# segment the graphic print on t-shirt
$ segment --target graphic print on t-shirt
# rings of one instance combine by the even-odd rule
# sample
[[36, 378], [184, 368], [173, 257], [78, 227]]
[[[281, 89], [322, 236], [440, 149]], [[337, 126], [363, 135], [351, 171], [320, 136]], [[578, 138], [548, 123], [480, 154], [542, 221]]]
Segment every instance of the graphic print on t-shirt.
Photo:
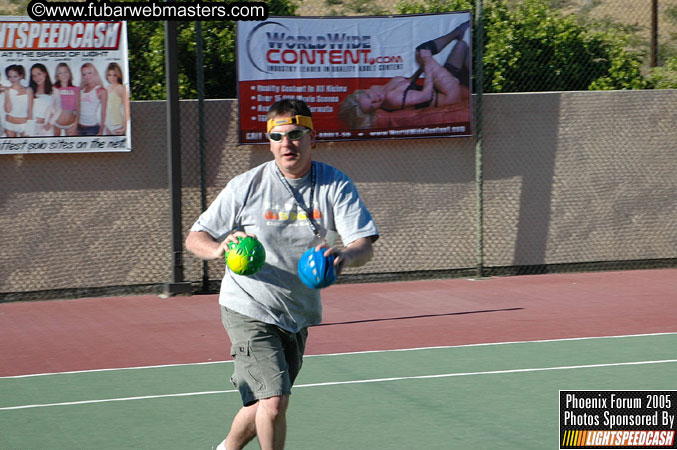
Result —
[[[267, 226], [281, 226], [285, 225], [290, 226], [307, 226], [307, 213], [301, 209], [300, 212], [295, 202], [290, 202], [283, 205], [269, 203], [265, 205], [263, 213]], [[313, 218], [317, 220], [322, 218], [322, 213], [316, 208], [313, 209]]]

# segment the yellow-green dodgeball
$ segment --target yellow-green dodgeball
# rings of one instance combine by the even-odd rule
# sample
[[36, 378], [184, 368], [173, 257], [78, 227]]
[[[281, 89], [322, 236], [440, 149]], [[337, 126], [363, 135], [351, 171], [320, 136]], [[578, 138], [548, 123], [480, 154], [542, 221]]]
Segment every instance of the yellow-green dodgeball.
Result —
[[239, 244], [229, 243], [230, 250], [225, 256], [228, 267], [235, 273], [241, 275], [252, 275], [259, 271], [265, 261], [265, 249], [258, 239], [248, 236], [244, 238], [239, 238]]

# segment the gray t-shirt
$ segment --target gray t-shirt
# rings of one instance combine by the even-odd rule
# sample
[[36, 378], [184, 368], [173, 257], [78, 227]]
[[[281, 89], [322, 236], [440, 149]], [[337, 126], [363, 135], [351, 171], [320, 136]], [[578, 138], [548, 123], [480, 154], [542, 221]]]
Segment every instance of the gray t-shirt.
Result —
[[[297, 264], [304, 251], [321, 243], [309, 226], [306, 214], [283, 184], [274, 161], [269, 161], [232, 179], [209, 207], [192, 226], [191, 231], [205, 231], [220, 242], [232, 231], [238, 229], [256, 236], [265, 248], [267, 258], [264, 265], [255, 275], [245, 276], [235, 274], [227, 268], [221, 287], [219, 302], [228, 308], [260, 321], [276, 325], [291, 332], [296, 332], [305, 327], [321, 322], [322, 314], [320, 290], [307, 288], [298, 277]], [[339, 236], [346, 245], [359, 238], [370, 237], [376, 241], [378, 232], [369, 212], [361, 200], [353, 183], [344, 173], [326, 164], [314, 161], [313, 166], [316, 180], [314, 189], [313, 214], [320, 233], [331, 247]], [[287, 179], [296, 196], [303, 199], [305, 208], [310, 207], [311, 171], [302, 179]]]

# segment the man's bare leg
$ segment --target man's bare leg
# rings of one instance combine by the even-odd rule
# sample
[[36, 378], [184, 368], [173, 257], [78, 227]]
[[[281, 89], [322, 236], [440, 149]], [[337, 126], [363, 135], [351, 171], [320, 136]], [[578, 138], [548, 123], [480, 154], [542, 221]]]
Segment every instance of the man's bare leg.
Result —
[[259, 407], [256, 414], [256, 433], [262, 450], [283, 450], [286, 437], [286, 412], [289, 402], [289, 395], [284, 395], [265, 399], [259, 401]]
[[259, 407], [259, 402], [255, 403], [255, 404], [241, 408], [235, 417], [232, 423], [231, 428], [225, 441], [226, 448], [229, 450], [241, 450], [252, 440], [256, 437], [256, 418]]

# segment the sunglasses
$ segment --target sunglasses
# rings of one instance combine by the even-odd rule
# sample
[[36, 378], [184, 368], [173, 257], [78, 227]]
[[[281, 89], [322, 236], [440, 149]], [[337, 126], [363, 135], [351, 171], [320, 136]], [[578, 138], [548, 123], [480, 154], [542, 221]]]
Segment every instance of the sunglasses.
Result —
[[268, 138], [272, 141], [277, 142], [281, 142], [284, 136], [287, 136], [290, 140], [295, 141], [300, 140], [304, 136], [310, 132], [311, 130], [307, 128], [299, 128], [284, 132], [277, 132], [267, 133]]

